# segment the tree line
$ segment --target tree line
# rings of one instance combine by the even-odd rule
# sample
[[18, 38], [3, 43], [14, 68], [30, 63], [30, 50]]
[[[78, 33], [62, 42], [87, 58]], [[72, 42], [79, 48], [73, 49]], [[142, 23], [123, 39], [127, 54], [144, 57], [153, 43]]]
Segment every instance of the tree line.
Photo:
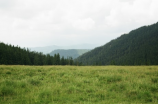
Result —
[[59, 54], [55, 54], [54, 56], [50, 56], [49, 54], [46, 55], [40, 52], [31, 51], [27, 48], [28, 49], [24, 48], [23, 49], [18, 46], [10, 45], [9, 43], [9, 45], [2, 42], [0, 42], [0, 64], [11, 65], [78, 65], [78, 63], [73, 61], [72, 57], [65, 58], [60, 56]]

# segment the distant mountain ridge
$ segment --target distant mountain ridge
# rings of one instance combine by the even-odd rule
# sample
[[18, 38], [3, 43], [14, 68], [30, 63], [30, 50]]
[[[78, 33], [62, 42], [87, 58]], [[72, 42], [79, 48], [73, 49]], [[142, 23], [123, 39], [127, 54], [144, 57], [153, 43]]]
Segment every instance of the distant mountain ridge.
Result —
[[32, 47], [28, 48], [32, 51], [41, 52], [44, 54], [48, 54], [53, 51], [59, 49], [93, 49], [98, 45], [90, 44], [78, 44], [80, 45], [76, 45], [64, 46], [59, 46], [55, 45], [42, 47]]
[[55, 50], [50, 53], [51, 56], [55, 56], [53, 55], [60, 53], [58, 54], [62, 57], [63, 56], [65, 58], [72, 57], [74, 59], [87, 52], [91, 50], [89, 49], [57, 49], [59, 50]]
[[108, 65], [112, 64], [119, 65], [158, 65], [158, 23], [155, 23], [155, 24], [148, 26], [144, 26], [137, 29], [133, 30], [127, 34], [124, 34], [116, 39], [113, 40], [103, 46], [99, 47], [96, 48], [84, 54], [78, 58], [77, 57], [77, 61], [82, 62], [82, 64], [87, 65]]

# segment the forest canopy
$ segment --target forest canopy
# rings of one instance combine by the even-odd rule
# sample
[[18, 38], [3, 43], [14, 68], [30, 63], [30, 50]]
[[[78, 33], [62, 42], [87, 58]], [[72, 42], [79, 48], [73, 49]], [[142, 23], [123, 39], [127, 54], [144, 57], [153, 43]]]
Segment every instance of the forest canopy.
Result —
[[69, 56], [66, 60], [66, 58], [62, 57], [58, 54], [53, 55], [55, 56], [50, 56], [49, 54], [45, 55], [43, 53], [39, 52], [31, 51], [28, 49], [23, 48], [23, 49], [18, 46], [10, 45], [0, 42], [0, 64], [11, 65], [71, 65], [76, 64], [72, 61], [74, 60], [70, 57]]

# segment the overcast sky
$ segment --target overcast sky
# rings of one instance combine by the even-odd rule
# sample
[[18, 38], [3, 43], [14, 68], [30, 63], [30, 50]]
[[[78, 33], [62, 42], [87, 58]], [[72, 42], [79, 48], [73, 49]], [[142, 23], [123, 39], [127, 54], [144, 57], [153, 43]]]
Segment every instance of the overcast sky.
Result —
[[81, 44], [85, 43], [99, 45], [103, 45], [108, 42], [112, 39], [114, 39], [118, 37], [124, 33], [128, 33], [132, 30], [144, 25], [150, 25], [154, 23], [158, 22], [158, 0], [0, 0], [0, 41], [6, 43], [23, 47], [30, 47], [45, 46], [56, 45], [60, 46]]

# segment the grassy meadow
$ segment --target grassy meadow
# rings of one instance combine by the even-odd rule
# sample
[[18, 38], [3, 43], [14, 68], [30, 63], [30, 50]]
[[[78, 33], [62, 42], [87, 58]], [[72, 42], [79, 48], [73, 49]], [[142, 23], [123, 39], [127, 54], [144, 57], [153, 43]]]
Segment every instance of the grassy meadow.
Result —
[[108, 104], [119, 103], [124, 104], [128, 103], [130, 104], [141, 103], [158, 104], [158, 66], [21, 66], [11, 66], [0, 65], [0, 104]]

